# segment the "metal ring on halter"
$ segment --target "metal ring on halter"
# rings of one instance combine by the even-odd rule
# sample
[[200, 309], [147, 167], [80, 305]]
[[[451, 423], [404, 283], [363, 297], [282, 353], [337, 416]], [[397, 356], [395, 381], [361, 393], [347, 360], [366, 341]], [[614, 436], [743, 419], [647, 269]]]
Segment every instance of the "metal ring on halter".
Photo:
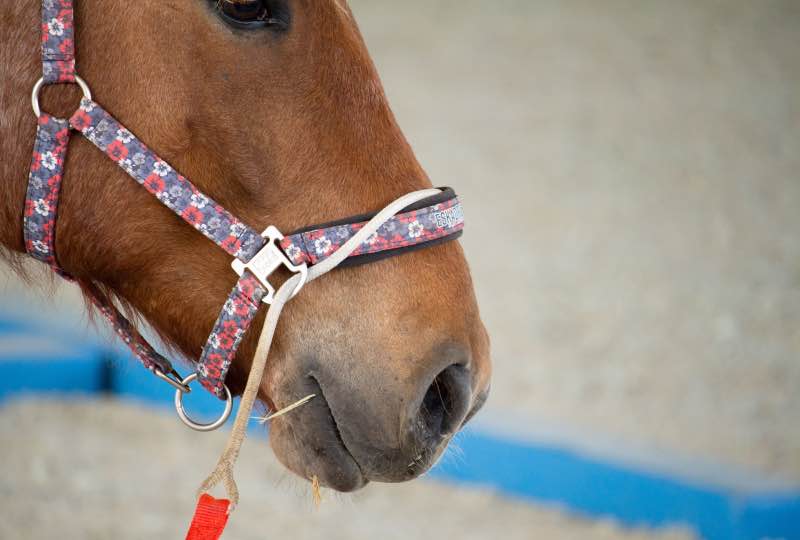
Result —
[[[180, 419], [189, 427], [197, 431], [204, 432], [208, 432], [216, 430], [224, 424], [230, 416], [232, 409], [232, 396], [227, 386], [223, 384], [226, 394], [226, 401], [225, 408], [221, 416], [214, 422], [207, 424], [203, 424], [197, 423], [188, 417], [183, 407], [182, 401], [184, 393], [181, 389], [176, 389], [174, 402], [177, 413]], [[198, 377], [196, 373], [192, 373], [182, 380], [181, 384], [187, 386]]]
[[[39, 104], [39, 94], [44, 84], [44, 78], [40, 78], [35, 84], [32, 91], [31, 102], [33, 110], [37, 118], [41, 116], [41, 112]], [[79, 86], [83, 93], [84, 98], [90, 100], [92, 99], [92, 95], [87, 83], [79, 76], [75, 75], [75, 83]]]

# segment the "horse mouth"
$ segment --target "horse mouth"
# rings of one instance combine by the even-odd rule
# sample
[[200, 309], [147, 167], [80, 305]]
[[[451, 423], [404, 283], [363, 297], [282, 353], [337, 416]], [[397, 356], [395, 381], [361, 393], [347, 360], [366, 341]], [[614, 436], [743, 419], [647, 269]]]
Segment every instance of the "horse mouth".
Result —
[[[357, 488], [358, 489], [365, 486], [369, 481], [361, 467], [358, 461], [348, 447], [343, 438], [336, 418], [324, 394], [324, 392], [318, 380], [311, 374], [309, 377], [315, 389], [314, 393], [319, 399], [320, 403], [327, 413], [327, 419], [337, 442], [343, 452], [355, 467], [360, 477]], [[349, 489], [341, 489], [338, 491], [352, 491]]]
[[336, 419], [326, 399], [321, 386], [314, 375], [310, 374], [304, 379], [302, 392], [317, 396], [293, 414], [278, 418], [270, 427], [270, 442], [277, 457], [286, 467], [299, 476], [310, 481], [316, 476], [322, 485], [341, 492], [351, 492], [363, 488], [369, 481], [358, 462], [344, 441]]
[[[370, 392], [359, 393], [333, 379], [327, 385], [316, 370], [307, 371], [305, 376], [294, 379], [284, 390], [291, 396], [315, 394], [315, 398], [293, 413], [276, 419], [270, 426], [270, 441], [276, 456], [289, 470], [309, 481], [317, 477], [320, 484], [340, 492], [351, 492], [362, 488], [370, 482], [405, 482], [418, 477], [430, 469], [443, 454], [453, 436], [481, 407], [488, 392], [483, 390], [475, 397], [460, 395], [469, 389], [453, 390], [461, 381], [458, 368], [450, 381], [447, 377], [450, 371], [445, 370], [436, 393], [442, 403], [442, 410], [459, 411], [448, 422], [431, 412], [434, 404], [429, 401], [430, 390], [410, 403], [406, 410], [416, 411], [411, 416], [400, 414], [376, 400], [382, 399], [382, 393]], [[459, 410], [454, 403], [457, 398], [463, 399]]]

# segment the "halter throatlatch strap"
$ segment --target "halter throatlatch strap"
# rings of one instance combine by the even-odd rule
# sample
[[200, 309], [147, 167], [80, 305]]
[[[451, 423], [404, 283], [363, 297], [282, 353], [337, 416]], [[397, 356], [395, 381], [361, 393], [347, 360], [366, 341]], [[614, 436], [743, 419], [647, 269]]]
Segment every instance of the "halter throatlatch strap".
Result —
[[42, 78], [46, 84], [75, 82], [74, 20], [72, 0], [42, 0], [42, 23], [41, 27], [42, 57]]
[[25, 202], [23, 234], [26, 249], [29, 254], [53, 267], [58, 268], [55, 256], [55, 228], [58, 201], [69, 139], [69, 126], [67, 121], [44, 113], [39, 118], [30, 168]]

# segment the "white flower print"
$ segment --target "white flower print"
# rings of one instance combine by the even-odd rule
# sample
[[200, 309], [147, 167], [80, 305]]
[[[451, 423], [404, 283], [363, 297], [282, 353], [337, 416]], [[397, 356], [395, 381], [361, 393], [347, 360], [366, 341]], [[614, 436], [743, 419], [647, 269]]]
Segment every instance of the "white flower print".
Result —
[[56, 18], [52, 18], [47, 24], [48, 28], [48, 34], [55, 36], [62, 36], [64, 33], [64, 26], [62, 22]]
[[227, 315], [231, 316], [234, 315], [235, 311], [235, 306], [233, 302], [229, 298], [225, 303], [223, 307], [223, 309]]
[[219, 348], [220, 344], [218, 335], [216, 334], [212, 334], [209, 338], [209, 344], [210, 344], [212, 348]]
[[378, 241], [379, 237], [379, 236], [378, 232], [375, 232], [367, 238], [364, 242], [364, 244], [373, 245]]
[[171, 206], [173, 202], [171, 197], [170, 194], [165, 191], [160, 191], [156, 196], [161, 202], [168, 206]]
[[41, 241], [37, 240], [33, 242], [33, 247], [35, 251], [39, 253], [48, 254], [49, 252], [49, 248], [47, 244]]
[[169, 165], [162, 161], [156, 161], [153, 165], [153, 170], [158, 176], [162, 177], [166, 176], [170, 172], [171, 168]]
[[116, 139], [125, 144], [129, 143], [133, 140], [133, 135], [125, 128], [117, 129]]
[[109, 132], [112, 127], [106, 119], [101, 119], [95, 127], [95, 133], [97, 137], [105, 136]]
[[315, 240], [314, 244], [316, 253], [319, 255], [323, 255], [327, 253], [331, 249], [332, 243], [328, 238], [324, 236]]
[[235, 237], [237, 238], [242, 235], [245, 231], [245, 227], [244, 224], [240, 223], [235, 223], [230, 226], [230, 235]]
[[41, 165], [50, 170], [54, 170], [57, 165], [57, 160], [54, 154], [48, 151], [42, 154], [41, 161]]
[[190, 204], [196, 208], [201, 209], [205, 207], [208, 203], [208, 198], [200, 193], [195, 193], [191, 195]]
[[122, 168], [129, 174], [134, 175], [135, 173], [135, 168], [133, 162], [129, 159], [125, 158], [127, 159], [120, 160], [119, 165]]
[[302, 252], [300, 248], [298, 248], [295, 244], [291, 244], [284, 250], [289, 259], [293, 261], [298, 259], [302, 256]]
[[418, 220], [408, 224], [408, 233], [410, 238], [419, 238], [424, 231], [424, 227]]
[[34, 202], [34, 207], [35, 211], [40, 215], [45, 216], [49, 214], [50, 208], [48, 203], [44, 199], [40, 199]]

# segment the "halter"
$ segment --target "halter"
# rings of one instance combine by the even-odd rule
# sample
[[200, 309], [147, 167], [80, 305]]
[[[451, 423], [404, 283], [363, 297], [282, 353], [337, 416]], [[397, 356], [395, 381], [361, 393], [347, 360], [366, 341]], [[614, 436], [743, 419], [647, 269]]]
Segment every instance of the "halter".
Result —
[[[231, 394], [224, 381], [239, 346], [262, 304], [273, 304], [276, 292], [269, 279], [274, 270], [284, 268], [294, 275], [292, 297], [304, 286], [310, 268], [330, 258], [337, 258], [336, 263], [328, 266], [362, 264], [457, 238], [462, 233], [464, 222], [462, 206], [451, 188], [413, 193], [405, 204], [413, 203], [398, 212], [380, 216], [380, 223], [370, 221], [376, 214], [366, 214], [325, 224], [307, 227], [285, 236], [273, 225], [260, 233], [238, 219], [169, 165], [93, 100], [88, 84], [76, 74], [72, 0], [42, 0], [42, 76], [33, 87], [32, 104], [38, 123], [25, 203], [23, 231], [26, 250], [32, 256], [48, 264], [62, 277], [73, 280], [58, 264], [55, 252], [55, 229], [61, 181], [70, 135], [73, 130], [79, 132], [167, 207], [233, 257], [232, 268], [240, 277], [226, 300], [205, 344], [194, 373], [186, 377], [180, 376], [171, 363], [148, 343], [110, 300], [90, 284], [86, 292], [90, 300], [108, 320], [116, 332], [146, 368], [176, 389], [176, 406], [180, 418], [193, 429], [210, 431], [224, 424], [232, 409]], [[189, 419], [183, 410], [181, 399], [195, 379], [206, 389], [227, 402], [224, 413], [212, 424], [199, 424]], [[40, 89], [47, 84], [76, 83], [84, 93], [79, 108], [69, 119], [57, 118], [41, 111], [38, 102]], [[346, 259], [341, 260], [345, 245], [369, 223], [375, 231], [356, 245], [348, 245]]]

